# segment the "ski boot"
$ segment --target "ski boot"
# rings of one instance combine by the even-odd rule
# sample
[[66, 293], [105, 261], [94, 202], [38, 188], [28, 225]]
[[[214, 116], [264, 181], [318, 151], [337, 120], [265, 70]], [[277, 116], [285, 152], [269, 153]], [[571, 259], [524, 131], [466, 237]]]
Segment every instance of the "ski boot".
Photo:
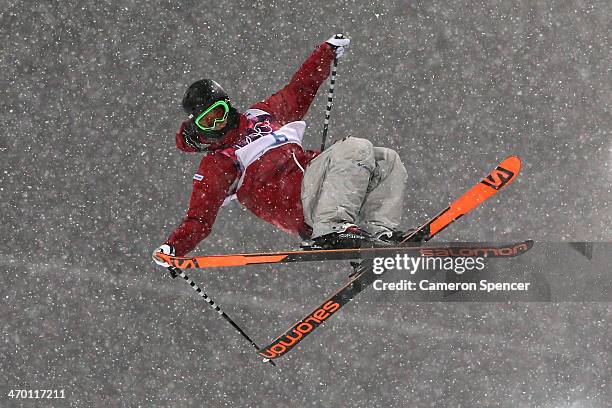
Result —
[[370, 234], [354, 225], [348, 225], [343, 231], [326, 234], [315, 238], [310, 241], [303, 242], [301, 246], [301, 250], [321, 250], [344, 249], [373, 248], [371, 247], [387, 247], [391, 245], [390, 243], [376, 238]]
[[376, 238], [381, 241], [385, 242], [393, 246], [399, 246], [403, 244], [411, 243], [415, 243], [422, 242], [425, 237], [423, 234], [416, 234], [407, 241], [404, 241], [413, 234], [416, 230], [416, 228], [410, 228], [405, 231], [395, 230], [391, 230], [382, 232], [376, 235]]
[[[389, 246], [395, 246], [408, 245], [408, 243], [417, 243], [423, 240], [424, 236], [420, 234], [416, 234], [406, 242], [405, 240], [413, 234], [416, 230], [415, 228], [411, 228], [405, 231], [393, 230], [385, 231], [377, 234], [375, 238], [377, 242], [381, 242]], [[362, 265], [363, 261], [359, 261], [357, 262], [353, 261], [349, 263], [354, 270], [349, 275], [350, 279], [362, 271]]]

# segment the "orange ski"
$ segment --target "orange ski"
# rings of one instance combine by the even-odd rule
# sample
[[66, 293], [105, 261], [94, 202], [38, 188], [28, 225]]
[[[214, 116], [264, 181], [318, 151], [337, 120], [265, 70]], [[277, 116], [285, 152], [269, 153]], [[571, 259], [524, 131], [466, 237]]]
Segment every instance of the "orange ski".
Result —
[[355, 260], [372, 259], [380, 257], [392, 257], [398, 255], [437, 257], [464, 257], [468, 256], [497, 257], [517, 256], [521, 254], [523, 249], [529, 247], [530, 241], [521, 241], [508, 244], [498, 245], [483, 242], [461, 243], [454, 243], [441, 246], [406, 246], [348, 249], [296, 251], [269, 253], [236, 254], [220, 255], [209, 255], [189, 257], [180, 257], [163, 254], [155, 254], [159, 259], [178, 269], [226, 267], [264, 264], [279, 263], [342, 260]]
[[516, 156], [509, 156], [504, 160], [486, 177], [466, 192], [458, 199], [451, 204], [418, 230], [416, 236], [412, 238], [415, 241], [427, 241], [452, 223], [494, 195], [501, 189], [513, 181], [521, 170], [521, 160]]

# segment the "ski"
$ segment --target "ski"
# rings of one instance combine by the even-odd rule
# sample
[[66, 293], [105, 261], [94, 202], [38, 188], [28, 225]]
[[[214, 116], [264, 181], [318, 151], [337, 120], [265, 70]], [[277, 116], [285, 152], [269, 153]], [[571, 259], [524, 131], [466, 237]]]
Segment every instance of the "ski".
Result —
[[297, 251], [266, 253], [211, 255], [188, 257], [173, 256], [160, 253], [155, 256], [174, 267], [180, 269], [228, 267], [263, 264], [340, 260], [360, 260], [399, 255], [439, 257], [502, 257], [518, 255], [525, 248], [529, 245], [529, 241], [522, 241], [503, 245], [493, 245], [489, 243], [478, 242], [468, 243], [454, 243], [443, 246], [430, 247], [414, 246], [402, 246], [350, 249], [322, 250]]
[[[312, 312], [291, 327], [267, 346], [257, 352], [266, 361], [283, 356], [293, 349], [308, 335], [327, 320], [341, 308], [381, 276], [381, 274], [374, 274], [371, 261], [367, 261], [357, 268], [357, 273], [341, 288]], [[455, 221], [475, 208], [514, 181], [521, 168], [521, 160], [515, 156], [509, 156], [498, 165], [492, 172], [435, 216], [405, 239], [402, 243], [407, 244], [414, 242], [424, 242], [428, 241]]]

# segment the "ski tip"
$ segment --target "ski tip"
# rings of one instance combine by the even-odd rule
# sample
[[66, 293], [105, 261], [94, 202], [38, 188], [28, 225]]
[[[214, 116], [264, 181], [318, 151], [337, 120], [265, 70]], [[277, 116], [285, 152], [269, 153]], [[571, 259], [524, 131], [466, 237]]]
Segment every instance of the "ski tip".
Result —
[[510, 155], [504, 159], [500, 165], [500, 166], [508, 168], [517, 172], [521, 169], [522, 164], [522, 160], [517, 156], [514, 155]]

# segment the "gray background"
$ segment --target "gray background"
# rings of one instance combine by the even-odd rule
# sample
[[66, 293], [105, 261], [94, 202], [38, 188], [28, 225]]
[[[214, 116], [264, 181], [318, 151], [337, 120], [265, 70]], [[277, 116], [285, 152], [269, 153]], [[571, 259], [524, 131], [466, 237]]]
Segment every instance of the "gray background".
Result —
[[[400, 406], [606, 407], [612, 398], [610, 352], [612, 309], [608, 303], [384, 303], [370, 290], [281, 362], [281, 371], [261, 364], [247, 345], [182, 282], [170, 280], [149, 261], [150, 252], [165, 239], [184, 214], [198, 157], [174, 149], [174, 133], [183, 118], [179, 102], [187, 85], [202, 77], [213, 77], [227, 89], [238, 108], [244, 109], [282, 87], [316, 44], [341, 31], [353, 40], [340, 64], [331, 131], [333, 140], [351, 134], [398, 150], [410, 173], [405, 225], [415, 225], [436, 213], [510, 153], [522, 157], [524, 171], [512, 187], [444, 232], [443, 240], [611, 240], [612, 163], [609, 29], [612, 15], [610, 1], [483, 1], [477, 2], [333, 2], [1, 1], [0, 98], [1, 109], [0, 176], [3, 284], [0, 288], [3, 340], [0, 344], [1, 406], [24, 403], [6, 399], [9, 388], [65, 388], [69, 398], [52, 406]], [[262, 345], [318, 303], [346, 279], [347, 265], [333, 263], [195, 272], [193, 277]], [[273, 229], [236, 205], [222, 210], [210, 238], [199, 246], [199, 254], [292, 248], [297, 240]], [[319, 146], [326, 90], [322, 90], [306, 119], [309, 124], [306, 147]], [[550, 272], [562, 279], [578, 270], [556, 264]], [[609, 252], [597, 261], [609, 265]]]

